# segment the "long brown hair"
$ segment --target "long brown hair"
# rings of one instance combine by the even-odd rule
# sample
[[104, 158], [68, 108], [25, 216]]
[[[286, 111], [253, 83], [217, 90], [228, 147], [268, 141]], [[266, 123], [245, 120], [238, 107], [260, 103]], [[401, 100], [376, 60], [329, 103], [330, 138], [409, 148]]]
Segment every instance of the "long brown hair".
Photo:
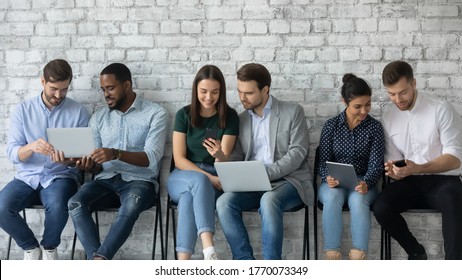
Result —
[[194, 79], [192, 89], [192, 98], [190, 107], [191, 123], [192, 127], [201, 127], [200, 118], [200, 103], [198, 97], [197, 87], [199, 82], [205, 79], [214, 80], [219, 82], [220, 86], [219, 96], [218, 101], [216, 105], [217, 106], [218, 120], [219, 128], [224, 129], [226, 125], [226, 121], [227, 111], [229, 107], [226, 100], [226, 86], [224, 77], [220, 69], [213, 65], [205, 65], [198, 71]]

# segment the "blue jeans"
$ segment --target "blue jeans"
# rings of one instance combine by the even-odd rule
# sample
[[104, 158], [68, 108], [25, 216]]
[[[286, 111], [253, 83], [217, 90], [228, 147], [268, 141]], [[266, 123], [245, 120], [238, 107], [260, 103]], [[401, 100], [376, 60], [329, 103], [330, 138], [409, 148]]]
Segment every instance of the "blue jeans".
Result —
[[242, 215], [242, 211], [244, 211], [258, 208], [259, 213], [261, 217], [262, 251], [264, 259], [282, 259], [283, 229], [283, 212], [298, 206], [303, 203], [295, 187], [286, 180], [279, 187], [267, 192], [251, 192], [225, 193], [220, 196], [217, 201], [217, 210], [220, 222], [224, 233], [231, 248], [234, 259], [254, 259], [253, 252], [249, 239], [248, 233], [243, 222]]
[[[128, 182], [122, 180], [120, 174], [108, 179], [104, 179], [91, 181], [83, 185], [81, 189], [69, 201], [69, 212], [74, 224], [75, 229], [80, 241], [84, 248], [88, 259], [93, 259], [94, 255], [108, 259], [112, 259], [116, 253], [128, 238], [140, 213], [150, 208], [155, 204], [156, 190], [155, 185], [150, 182], [137, 180]], [[91, 216], [92, 211], [104, 210], [109, 207], [120, 207], [115, 220], [111, 226], [106, 238], [102, 244], [98, 236], [98, 230]]]
[[346, 202], [349, 208], [351, 217], [350, 226], [352, 240], [352, 245], [355, 249], [367, 251], [368, 247], [371, 224], [371, 206], [375, 200], [378, 194], [376, 186], [370, 187], [367, 194], [363, 195], [353, 190], [339, 187], [333, 188], [329, 187], [327, 183], [323, 183], [320, 187], [319, 192], [319, 200], [323, 205], [322, 219], [324, 239], [324, 250], [340, 250], [341, 244], [341, 239], [343, 227], [342, 218], [342, 207]]
[[[178, 220], [177, 243], [176, 251], [193, 255], [197, 237], [203, 232], [215, 232], [215, 189], [207, 176], [201, 172], [175, 169], [169, 176], [167, 184], [168, 190], [170, 197], [178, 206]], [[205, 164], [197, 164], [199, 168], [211, 174], [216, 175], [216, 172], [213, 166]]]
[[67, 178], [57, 178], [46, 188], [40, 186], [35, 190], [21, 180], [14, 179], [5, 186], [0, 193], [0, 227], [14, 239], [18, 245], [24, 250], [29, 250], [39, 246], [38, 241], [24, 219], [18, 213], [27, 207], [36, 204], [43, 204], [45, 216], [43, 236], [40, 245], [49, 248], [55, 248], [59, 246], [61, 239], [61, 234], [68, 220], [68, 212], [67, 203], [70, 197], [76, 193], [79, 184], [73, 179]]

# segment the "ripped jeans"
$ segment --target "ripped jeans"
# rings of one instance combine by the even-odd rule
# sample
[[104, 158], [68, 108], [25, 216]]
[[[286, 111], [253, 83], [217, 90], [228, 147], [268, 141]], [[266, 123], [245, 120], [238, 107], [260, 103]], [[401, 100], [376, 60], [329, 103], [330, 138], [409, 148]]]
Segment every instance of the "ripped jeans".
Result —
[[[88, 259], [93, 259], [94, 255], [111, 260], [128, 238], [140, 213], [155, 205], [156, 187], [153, 183], [144, 181], [133, 181], [127, 182], [122, 180], [119, 174], [109, 179], [98, 179], [84, 184], [80, 190], [68, 202], [69, 213], [71, 217], [78, 237], [85, 250]], [[101, 244], [96, 225], [91, 215], [92, 212], [105, 209], [109, 207], [120, 207], [117, 215], [110, 228], [104, 241]]]

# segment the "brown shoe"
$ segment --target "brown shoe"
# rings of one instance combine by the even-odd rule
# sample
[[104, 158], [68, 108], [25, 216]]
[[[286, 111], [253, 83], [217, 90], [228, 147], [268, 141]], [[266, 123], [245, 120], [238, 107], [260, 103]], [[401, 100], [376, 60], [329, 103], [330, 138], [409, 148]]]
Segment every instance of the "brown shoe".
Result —
[[366, 260], [366, 252], [362, 250], [355, 249], [351, 249], [349, 253], [349, 256], [350, 260]]
[[328, 260], [341, 260], [342, 258], [342, 256], [340, 252], [336, 250], [327, 250], [329, 251], [325, 251], [325, 259]]

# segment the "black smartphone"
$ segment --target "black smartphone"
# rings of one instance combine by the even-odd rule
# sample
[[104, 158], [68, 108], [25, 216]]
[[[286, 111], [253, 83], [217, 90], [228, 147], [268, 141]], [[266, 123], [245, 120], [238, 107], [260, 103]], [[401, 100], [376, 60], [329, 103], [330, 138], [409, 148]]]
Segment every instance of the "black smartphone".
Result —
[[205, 136], [204, 139], [212, 138], [212, 139], [216, 140], [218, 135], [218, 129], [216, 128], [206, 128], [205, 132]]
[[398, 167], [403, 167], [407, 165], [404, 159], [400, 160], [393, 162], [394, 165]]

